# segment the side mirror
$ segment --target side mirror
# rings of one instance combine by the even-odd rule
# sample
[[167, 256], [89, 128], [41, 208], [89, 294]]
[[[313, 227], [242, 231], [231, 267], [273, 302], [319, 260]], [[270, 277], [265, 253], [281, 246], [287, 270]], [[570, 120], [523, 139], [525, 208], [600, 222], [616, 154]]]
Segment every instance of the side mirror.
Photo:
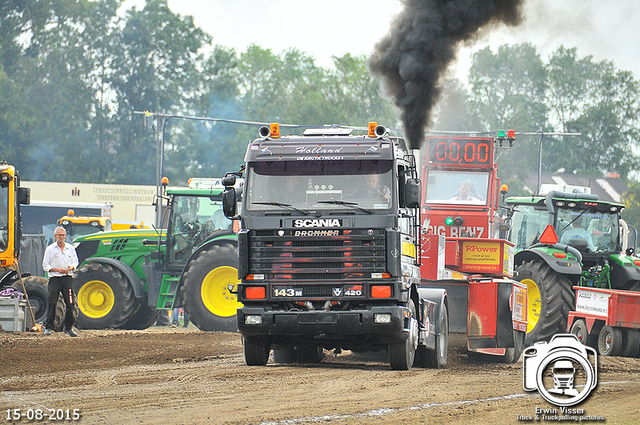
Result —
[[405, 206], [408, 208], [420, 208], [421, 204], [421, 191], [420, 180], [416, 179], [407, 179], [405, 186], [405, 192], [404, 196], [405, 202]]
[[222, 185], [226, 187], [234, 186], [236, 183], [236, 176], [232, 174], [227, 174], [229, 175], [225, 175], [222, 179]]
[[18, 203], [24, 205], [29, 205], [30, 203], [30, 188], [26, 187], [18, 187], [17, 190], [17, 195], [16, 193]]
[[[227, 187], [223, 193], [223, 213], [227, 218], [232, 219], [237, 215], [237, 208], [236, 191], [234, 187]], [[235, 176], [233, 176], [233, 177], [235, 181]]]

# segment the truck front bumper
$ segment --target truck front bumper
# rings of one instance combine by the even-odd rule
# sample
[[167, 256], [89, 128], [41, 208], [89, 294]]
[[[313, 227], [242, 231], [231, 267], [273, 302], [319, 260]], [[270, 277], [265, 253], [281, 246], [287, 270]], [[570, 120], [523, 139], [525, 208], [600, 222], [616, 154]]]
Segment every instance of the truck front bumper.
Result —
[[385, 344], [405, 341], [408, 335], [407, 325], [410, 312], [406, 307], [398, 306], [375, 306], [361, 310], [339, 311], [272, 311], [259, 307], [246, 307], [239, 308], [237, 313], [238, 329], [244, 337], [253, 338], [268, 339], [274, 342], [286, 340], [292, 338], [311, 338], [315, 340], [320, 340], [324, 338], [335, 339], [347, 339], [366, 336]]

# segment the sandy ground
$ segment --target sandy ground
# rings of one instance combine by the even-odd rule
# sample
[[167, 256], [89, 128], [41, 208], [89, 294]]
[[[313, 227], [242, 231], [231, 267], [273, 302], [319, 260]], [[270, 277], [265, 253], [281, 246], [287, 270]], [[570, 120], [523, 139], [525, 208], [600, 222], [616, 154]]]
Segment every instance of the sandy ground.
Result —
[[[413, 369], [409, 371], [392, 371], [383, 354], [357, 355], [346, 352], [338, 355], [327, 351], [323, 362], [313, 365], [276, 365], [271, 362], [265, 367], [245, 366], [239, 334], [205, 333], [194, 329], [154, 327], [144, 331], [82, 331], [77, 339], [58, 332], [46, 338], [43, 334], [0, 332], [0, 412], [2, 423], [61, 423], [54, 415], [68, 416], [72, 419], [61, 421], [89, 424], [250, 424], [363, 423], [494, 424], [527, 423], [519, 417], [534, 416], [537, 409], [560, 409], [548, 403], [539, 394], [522, 391], [522, 362], [511, 365], [475, 362], [462, 352], [451, 352], [447, 369]], [[640, 359], [599, 357], [598, 386], [578, 408], [584, 409], [584, 414], [605, 418], [591, 423], [622, 424], [640, 424]], [[17, 421], [10, 419], [15, 409], [26, 416]], [[81, 418], [73, 420], [74, 408]], [[559, 423], [541, 418], [538, 422]]]

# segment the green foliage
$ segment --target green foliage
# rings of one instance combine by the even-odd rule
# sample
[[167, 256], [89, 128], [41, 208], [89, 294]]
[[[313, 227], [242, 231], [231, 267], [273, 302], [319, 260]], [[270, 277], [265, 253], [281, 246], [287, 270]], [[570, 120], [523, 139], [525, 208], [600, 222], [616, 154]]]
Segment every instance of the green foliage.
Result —
[[[118, 15], [121, 0], [7, 0], [0, 3], [0, 147], [3, 158], [17, 166], [23, 179], [37, 180], [150, 184], [155, 183], [156, 141], [163, 128], [143, 127], [143, 119], [132, 111], [149, 111], [257, 122], [319, 126], [328, 124], [364, 126], [371, 120], [399, 130], [398, 112], [389, 100], [381, 99], [379, 83], [368, 74], [365, 56], [334, 57], [333, 68], [318, 67], [312, 57], [294, 48], [278, 54], [254, 44], [242, 52], [212, 44], [212, 38], [194, 24], [192, 17], [172, 13], [166, 0], [147, 0], [141, 10], [134, 8]], [[500, 46], [495, 54], [488, 47], [474, 54], [468, 87], [454, 80], [441, 82], [442, 96], [432, 128], [442, 130], [493, 131], [512, 128], [520, 132], [582, 132], [582, 137], [545, 137], [543, 148], [543, 171], [554, 171], [562, 167], [571, 172], [597, 174], [616, 172], [628, 179], [639, 166], [638, 112], [640, 87], [631, 73], [616, 69], [611, 62], [579, 57], [575, 48], [560, 47], [544, 62], [531, 44]], [[170, 118], [165, 125], [164, 172], [174, 185], [185, 183], [190, 176], [217, 177], [241, 166], [247, 142], [256, 136], [258, 126]], [[525, 193], [524, 175], [537, 170], [538, 136], [519, 136], [513, 149], [497, 150], [501, 179], [509, 184], [511, 195]], [[631, 189], [626, 214], [632, 214], [639, 200]], [[298, 133], [301, 128], [283, 126], [282, 133]]]

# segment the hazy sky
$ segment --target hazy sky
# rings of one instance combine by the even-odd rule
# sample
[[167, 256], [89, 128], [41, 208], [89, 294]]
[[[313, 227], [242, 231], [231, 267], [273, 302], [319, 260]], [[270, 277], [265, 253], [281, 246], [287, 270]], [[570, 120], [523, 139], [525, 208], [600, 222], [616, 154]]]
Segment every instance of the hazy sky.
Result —
[[[194, 16], [196, 25], [208, 32], [216, 43], [243, 51], [253, 42], [278, 54], [293, 46], [314, 57], [317, 65], [327, 67], [332, 65], [331, 56], [370, 54], [375, 43], [389, 30], [392, 17], [402, 9], [402, 2], [397, 0], [169, 0], [169, 6], [175, 13]], [[524, 9], [525, 21], [518, 27], [498, 27], [481, 35], [477, 42], [460, 50], [459, 59], [453, 71], [461, 79], [466, 75], [472, 53], [489, 45], [495, 53], [499, 45], [530, 42], [537, 46], [544, 61], [557, 46], [578, 47], [578, 56], [592, 55], [595, 60], [613, 60], [619, 69], [633, 71], [637, 79], [640, 75], [640, 11], [637, 0], [527, 0]], [[126, 0], [125, 7], [143, 7], [145, 0]]]

